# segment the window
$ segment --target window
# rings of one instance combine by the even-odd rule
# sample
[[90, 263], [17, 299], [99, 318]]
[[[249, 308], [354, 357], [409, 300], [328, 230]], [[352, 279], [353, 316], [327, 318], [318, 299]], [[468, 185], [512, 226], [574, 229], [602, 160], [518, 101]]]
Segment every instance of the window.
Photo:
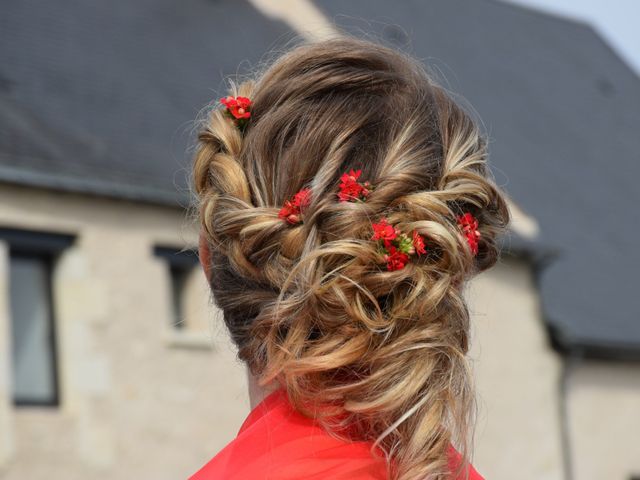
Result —
[[194, 250], [187, 250], [168, 247], [163, 247], [157, 246], [154, 250], [155, 255], [159, 256], [168, 263], [171, 282], [172, 306], [172, 314], [171, 325], [173, 329], [181, 331], [186, 330], [186, 305], [187, 289], [190, 278], [194, 270], [198, 263], [198, 256]]
[[72, 243], [73, 236], [9, 229], [0, 229], [0, 238], [9, 245], [9, 267], [8, 271], [11, 343], [12, 396], [15, 405], [58, 405], [59, 399], [55, 329], [51, 289], [51, 273], [55, 255]]
[[14, 402], [19, 405], [31, 404], [58, 405], [58, 395], [56, 365], [55, 338], [50, 289], [50, 261], [45, 257], [33, 255], [11, 254], [9, 272], [10, 296], [11, 334], [13, 377], [12, 389]]
[[172, 304], [173, 308], [172, 313], [172, 324], [173, 328], [181, 330], [185, 328], [185, 292], [189, 274], [189, 270], [185, 268], [173, 265], [170, 265], [170, 270], [172, 293]]

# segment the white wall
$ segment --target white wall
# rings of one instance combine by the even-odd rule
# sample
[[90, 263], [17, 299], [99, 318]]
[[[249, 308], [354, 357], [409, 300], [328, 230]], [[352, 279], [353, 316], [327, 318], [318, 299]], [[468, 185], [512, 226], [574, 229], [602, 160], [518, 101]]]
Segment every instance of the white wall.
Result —
[[539, 303], [530, 268], [526, 262], [505, 255], [497, 266], [472, 281], [468, 296], [472, 311], [474, 336], [471, 354], [476, 369], [479, 404], [475, 465], [480, 473], [490, 480], [559, 480], [563, 478], [559, 408], [560, 359], [550, 350], [541, 318]]
[[245, 375], [215, 310], [208, 305], [208, 289], [202, 272], [193, 270], [186, 332], [179, 334], [170, 330], [172, 312], [168, 264], [152, 254], [154, 245], [196, 246], [197, 232], [186, 221], [182, 210], [2, 185], [0, 189], [0, 226], [75, 234], [78, 241], [60, 256], [54, 268], [54, 300], [61, 381], [61, 407], [13, 407], [4, 373], [10, 359], [6, 294], [7, 290], [6, 245], [0, 245], [0, 455], [2, 480], [27, 479], [102, 479], [151, 478], [155, 480], [188, 478], [233, 437], [249, 409]]
[[568, 411], [574, 474], [575, 480], [629, 480], [640, 477], [640, 365], [636, 363], [586, 361], [578, 364], [569, 374]]
[[[10, 403], [9, 375], [10, 348], [6, 246], [0, 242], [0, 477], [4, 480], [48, 478], [52, 480], [152, 478], [156, 480], [188, 478], [233, 437], [249, 410], [245, 375], [216, 310], [208, 302], [208, 288], [201, 272], [195, 269], [189, 283], [186, 332], [171, 331], [172, 312], [168, 265], [152, 254], [154, 245], [195, 246], [196, 232], [182, 210], [2, 185], [0, 189], [0, 226], [76, 234], [78, 241], [57, 260], [54, 271], [54, 296], [62, 402], [59, 408], [16, 408]], [[529, 264], [511, 257], [504, 257], [498, 265], [472, 282], [468, 294], [472, 312], [473, 344], [471, 353], [477, 378], [480, 409], [474, 465], [489, 480], [559, 480], [563, 478], [560, 426], [560, 359], [548, 346]], [[640, 473], [640, 450], [636, 432], [640, 431], [640, 370], [637, 364], [585, 362], [569, 374], [568, 413], [576, 480], [629, 479], [630, 473]]]

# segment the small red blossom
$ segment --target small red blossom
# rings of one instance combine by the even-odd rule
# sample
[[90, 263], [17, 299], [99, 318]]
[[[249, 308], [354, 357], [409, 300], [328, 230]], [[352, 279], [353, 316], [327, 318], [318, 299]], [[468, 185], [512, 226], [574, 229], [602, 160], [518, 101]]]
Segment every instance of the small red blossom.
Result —
[[293, 204], [301, 210], [302, 210], [309, 206], [311, 199], [311, 188], [303, 188], [293, 196]]
[[356, 170], [352, 169], [349, 173], [344, 173], [341, 177], [341, 182], [339, 186], [340, 190], [338, 193], [339, 200], [342, 202], [351, 201], [364, 201], [371, 191], [372, 188], [369, 182], [359, 183], [358, 179], [362, 173], [362, 169]]
[[234, 123], [241, 129], [245, 127], [247, 122], [251, 115], [250, 109], [253, 104], [249, 98], [240, 96], [236, 97], [230, 96], [220, 98], [220, 103], [226, 107], [225, 113], [234, 120]]
[[284, 206], [280, 210], [278, 216], [282, 219], [286, 219], [289, 223], [294, 224], [300, 221], [298, 210], [291, 201], [285, 201]]
[[410, 255], [426, 253], [425, 242], [423, 237], [414, 230], [411, 237], [401, 231], [396, 227], [388, 223], [387, 219], [383, 217], [380, 222], [372, 224], [373, 232], [371, 239], [379, 242], [379, 252], [386, 263], [387, 270], [394, 271], [403, 268], [410, 259]]
[[278, 216], [291, 224], [296, 224], [302, 222], [301, 215], [306, 207], [310, 204], [311, 198], [311, 188], [303, 188], [294, 195], [291, 200], [285, 201], [284, 205], [280, 210]]
[[409, 260], [409, 255], [399, 250], [395, 246], [391, 245], [389, 248], [389, 253], [384, 255], [383, 257], [386, 263], [388, 271], [392, 271], [399, 270], [403, 268]]
[[481, 238], [481, 234], [478, 228], [478, 221], [471, 213], [467, 212], [466, 213], [458, 217], [457, 222], [461, 228], [465, 236], [473, 254], [477, 256], [478, 250], [479, 239]]
[[385, 247], [388, 248], [393, 240], [398, 236], [398, 230], [387, 222], [387, 219], [383, 217], [379, 223], [372, 224], [373, 229], [374, 233], [371, 239], [374, 240], [379, 240], [383, 241]]
[[226, 107], [228, 112], [236, 119], [246, 118], [250, 118], [250, 111], [251, 101], [249, 98], [240, 96], [236, 97], [230, 96], [220, 98], [220, 102]]
[[412, 234], [412, 241], [415, 251], [418, 255], [425, 254], [426, 252], [424, 237], [414, 230]]

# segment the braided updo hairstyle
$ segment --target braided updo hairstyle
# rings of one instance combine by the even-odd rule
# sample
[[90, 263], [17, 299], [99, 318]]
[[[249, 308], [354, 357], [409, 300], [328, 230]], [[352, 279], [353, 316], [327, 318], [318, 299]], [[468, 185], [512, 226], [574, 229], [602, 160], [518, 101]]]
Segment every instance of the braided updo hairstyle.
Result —
[[[253, 80], [231, 85], [230, 95], [251, 98], [251, 118], [242, 130], [216, 106], [211, 108], [200, 129], [193, 170], [200, 222], [211, 253], [209, 285], [243, 361], [263, 385], [275, 380], [285, 387], [294, 406], [303, 414], [314, 415], [333, 434], [372, 442], [388, 456], [390, 478], [401, 480], [448, 479], [447, 448], [456, 444], [467, 466], [475, 406], [467, 353], [469, 348], [469, 312], [462, 294], [466, 280], [495, 264], [499, 256], [497, 238], [510, 223], [506, 201], [487, 167], [487, 141], [468, 113], [410, 56], [368, 41], [344, 37], [293, 47]], [[383, 217], [406, 232], [415, 230], [425, 237], [428, 253], [412, 259], [401, 270], [387, 271], [372, 238], [372, 223]], [[338, 202], [337, 191], [342, 173], [361, 168], [361, 178], [375, 186], [364, 202]], [[305, 186], [312, 190], [302, 223], [290, 224], [277, 216], [284, 202]], [[481, 237], [475, 256], [455, 220], [465, 211], [477, 218]]]

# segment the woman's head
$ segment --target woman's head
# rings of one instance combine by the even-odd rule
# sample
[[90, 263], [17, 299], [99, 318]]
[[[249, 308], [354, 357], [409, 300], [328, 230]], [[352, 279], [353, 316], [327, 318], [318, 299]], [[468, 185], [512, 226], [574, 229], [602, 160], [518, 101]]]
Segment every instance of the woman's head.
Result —
[[[286, 386], [293, 402], [303, 411], [319, 404], [335, 406], [327, 420], [338, 418], [363, 440], [375, 440], [394, 460], [395, 478], [445, 478], [447, 445], [454, 440], [465, 454], [474, 400], [466, 355], [469, 345], [469, 313], [460, 288], [473, 275], [492, 266], [498, 258], [496, 239], [510, 221], [504, 195], [496, 186], [487, 167], [486, 140], [468, 113], [414, 60], [398, 52], [366, 41], [342, 38], [295, 47], [252, 80], [233, 87], [230, 95], [251, 98], [251, 118], [241, 130], [218, 107], [212, 109], [202, 126], [194, 162], [194, 178], [204, 242], [210, 254], [208, 267], [211, 289], [239, 351], [239, 355], [263, 384], [275, 379]], [[417, 232], [425, 238], [427, 254], [412, 257], [404, 267], [390, 272], [381, 259], [378, 242], [372, 240], [372, 225], [383, 217], [404, 232]], [[342, 202], [337, 199], [341, 175], [352, 170], [363, 170], [360, 179], [375, 186], [363, 202]], [[284, 203], [302, 188], [310, 188], [310, 199], [301, 223], [290, 224], [277, 215]], [[467, 211], [477, 218], [481, 234], [477, 255], [472, 252], [456, 219]]]

